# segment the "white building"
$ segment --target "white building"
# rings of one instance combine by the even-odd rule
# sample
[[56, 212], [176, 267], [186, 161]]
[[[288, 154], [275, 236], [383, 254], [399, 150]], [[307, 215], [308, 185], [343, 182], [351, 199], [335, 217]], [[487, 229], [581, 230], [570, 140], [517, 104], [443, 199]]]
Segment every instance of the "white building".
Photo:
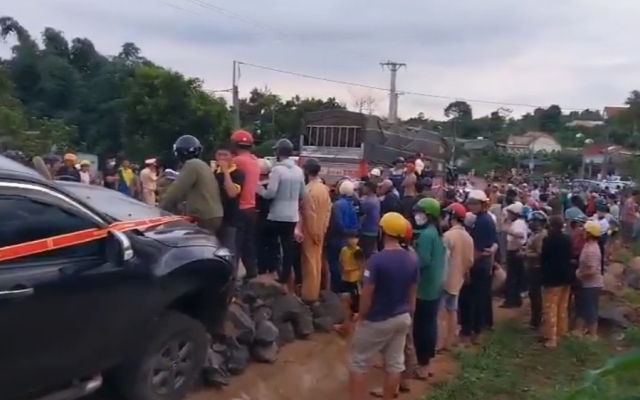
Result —
[[527, 132], [526, 134], [519, 136], [512, 135], [508, 138], [506, 143], [501, 145], [508, 152], [516, 154], [528, 154], [542, 152], [550, 153], [562, 150], [562, 146], [558, 143], [558, 141], [548, 134], [543, 132]]

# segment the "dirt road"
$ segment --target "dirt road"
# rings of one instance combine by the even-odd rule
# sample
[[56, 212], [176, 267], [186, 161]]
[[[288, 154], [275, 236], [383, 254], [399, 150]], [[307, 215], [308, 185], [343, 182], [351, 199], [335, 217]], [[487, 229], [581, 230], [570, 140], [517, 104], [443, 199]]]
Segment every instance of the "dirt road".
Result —
[[[281, 350], [278, 361], [272, 365], [252, 363], [242, 375], [231, 378], [231, 384], [222, 390], [203, 388], [194, 390], [187, 400], [337, 400], [349, 400], [347, 389], [348, 374], [346, 364], [348, 350], [346, 342], [334, 334], [316, 334], [310, 340], [291, 343]], [[420, 400], [428, 393], [430, 384], [451, 379], [456, 374], [456, 362], [449, 356], [437, 356], [433, 367], [434, 376], [429, 383], [411, 381], [411, 393], [400, 395], [399, 400]], [[499, 309], [495, 303], [494, 319], [499, 320], [518, 317], [526, 310], [509, 310]], [[369, 375], [370, 388], [377, 387], [382, 381], [382, 371], [373, 368]], [[92, 396], [91, 400], [119, 400], [103, 394]]]
[[[347, 348], [346, 342], [335, 335], [315, 335], [311, 340], [295, 342], [283, 348], [275, 365], [265, 365], [253, 364], [243, 375], [232, 378], [231, 385], [220, 391], [208, 389], [194, 392], [187, 400], [209, 400], [213, 398], [223, 400], [348, 400], [347, 385], [348, 372], [346, 368]], [[449, 357], [439, 357], [436, 361], [434, 382], [448, 379], [455, 373], [455, 364]], [[414, 400], [422, 398], [428, 389], [425, 383], [412, 381], [412, 393], [403, 395], [399, 399]], [[369, 376], [372, 387], [381, 382], [382, 372], [374, 369]]]

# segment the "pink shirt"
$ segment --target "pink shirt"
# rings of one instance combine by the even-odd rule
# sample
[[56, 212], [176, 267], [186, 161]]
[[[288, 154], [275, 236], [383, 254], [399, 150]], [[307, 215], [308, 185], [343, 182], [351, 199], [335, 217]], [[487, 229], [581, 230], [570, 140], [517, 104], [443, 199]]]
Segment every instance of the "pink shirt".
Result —
[[239, 170], [243, 172], [245, 178], [240, 195], [239, 204], [239, 209], [248, 209], [255, 208], [256, 202], [256, 192], [260, 177], [260, 168], [258, 160], [253, 154], [247, 152], [238, 155], [234, 158], [233, 162]]

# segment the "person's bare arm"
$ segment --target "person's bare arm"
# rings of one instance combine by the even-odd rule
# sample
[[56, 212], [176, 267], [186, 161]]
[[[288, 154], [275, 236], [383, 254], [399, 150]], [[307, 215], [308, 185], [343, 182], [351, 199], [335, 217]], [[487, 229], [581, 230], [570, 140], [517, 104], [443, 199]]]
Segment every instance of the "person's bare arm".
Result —
[[358, 319], [363, 320], [366, 316], [370, 310], [371, 305], [374, 291], [375, 285], [371, 283], [364, 283], [361, 290], [360, 295], [359, 310], [359, 314]]
[[230, 198], [235, 198], [240, 194], [241, 190], [241, 186], [233, 182], [230, 171], [226, 170], [223, 170], [224, 181], [223, 183], [225, 191]]
[[410, 287], [408, 295], [409, 297], [410, 314], [413, 316], [415, 312], [416, 301], [417, 291], [417, 284], [414, 284]]

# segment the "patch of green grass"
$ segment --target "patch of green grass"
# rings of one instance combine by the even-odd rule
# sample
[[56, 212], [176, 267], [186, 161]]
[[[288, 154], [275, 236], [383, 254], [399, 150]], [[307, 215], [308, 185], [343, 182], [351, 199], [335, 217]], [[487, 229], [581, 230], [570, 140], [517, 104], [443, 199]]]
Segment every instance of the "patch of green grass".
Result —
[[620, 295], [621, 298], [628, 303], [633, 306], [640, 306], [640, 291], [636, 290], [632, 288], [625, 288]]
[[[562, 400], [574, 389], [582, 384], [584, 376], [587, 370], [601, 367], [608, 357], [615, 352], [608, 341], [593, 342], [570, 338], [563, 340], [558, 348], [553, 350], [546, 349], [538, 341], [536, 336], [515, 321], [506, 321], [495, 328], [495, 332], [488, 335], [482, 347], [475, 352], [461, 351], [455, 354], [460, 364], [460, 371], [452, 381], [435, 386], [427, 394], [424, 400]], [[640, 378], [633, 374], [603, 380], [582, 395], [581, 400], [616, 400], [622, 395], [640, 395]], [[631, 340], [640, 340], [640, 332], [629, 329], [625, 336], [627, 344], [632, 345]]]
[[627, 328], [624, 332], [624, 343], [630, 347], [640, 347], [640, 327], [634, 326], [633, 327]]

